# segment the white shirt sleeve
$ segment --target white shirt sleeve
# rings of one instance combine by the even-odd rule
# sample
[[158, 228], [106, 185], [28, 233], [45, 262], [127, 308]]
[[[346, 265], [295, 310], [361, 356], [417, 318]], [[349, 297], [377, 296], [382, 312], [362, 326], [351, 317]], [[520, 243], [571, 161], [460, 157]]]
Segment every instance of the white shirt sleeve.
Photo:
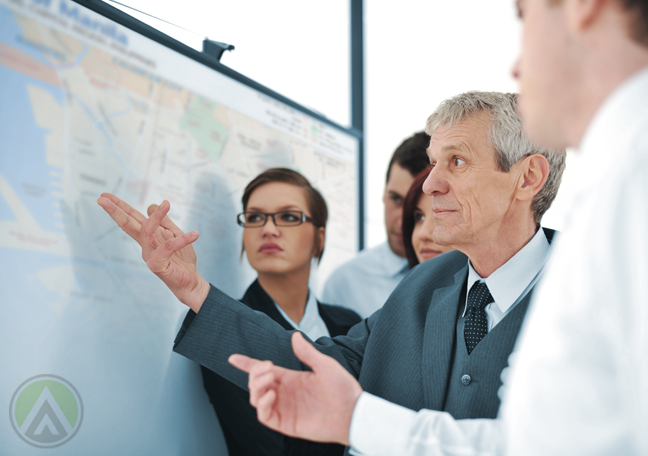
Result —
[[354, 409], [350, 431], [351, 455], [388, 455], [411, 456], [415, 455], [438, 456], [493, 456], [501, 454], [500, 420], [483, 419], [455, 420], [449, 413], [430, 410], [413, 411], [367, 393], [363, 391]]

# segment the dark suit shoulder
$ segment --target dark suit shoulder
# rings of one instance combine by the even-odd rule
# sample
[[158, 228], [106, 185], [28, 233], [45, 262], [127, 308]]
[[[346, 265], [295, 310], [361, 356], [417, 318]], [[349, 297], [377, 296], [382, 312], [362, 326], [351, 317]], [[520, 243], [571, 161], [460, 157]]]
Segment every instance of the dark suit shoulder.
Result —
[[363, 320], [357, 313], [350, 309], [341, 306], [326, 304], [318, 302], [318, 309], [321, 317], [328, 329], [331, 336], [346, 335], [349, 329], [361, 321]]
[[457, 251], [450, 251], [416, 266], [412, 269], [394, 290], [381, 310], [381, 319], [389, 321], [401, 314], [406, 313], [416, 320], [424, 317], [430, 304], [430, 300], [435, 290], [455, 285], [458, 280], [463, 281], [468, 270], [467, 256]]
[[359, 314], [352, 310], [341, 306], [322, 303], [318, 301], [318, 308], [322, 317], [324, 313], [325, 314], [335, 321], [341, 324], [347, 324], [354, 325], [361, 321], [362, 319]]
[[429, 283], [433, 282], [435, 288], [445, 284], [449, 285], [454, 282], [454, 276], [458, 271], [467, 266], [468, 257], [459, 251], [453, 250], [438, 256], [418, 265], [411, 269], [399, 286], [405, 283], [411, 284], [415, 282]]

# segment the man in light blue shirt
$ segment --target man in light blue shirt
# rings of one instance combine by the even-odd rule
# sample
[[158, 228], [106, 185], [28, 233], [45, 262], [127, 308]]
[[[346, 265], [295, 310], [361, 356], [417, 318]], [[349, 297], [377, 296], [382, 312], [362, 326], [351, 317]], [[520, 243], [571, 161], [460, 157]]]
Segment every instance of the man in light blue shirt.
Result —
[[425, 169], [429, 162], [426, 152], [430, 137], [422, 131], [408, 138], [396, 149], [389, 163], [383, 200], [385, 211], [385, 224], [387, 235], [387, 241], [363, 251], [355, 258], [344, 264], [332, 273], [326, 283], [321, 297], [323, 302], [344, 306], [357, 312], [363, 318], [367, 318], [384, 304], [391, 293], [409, 270], [402, 237], [402, 223], [403, 201], [416, 176]]

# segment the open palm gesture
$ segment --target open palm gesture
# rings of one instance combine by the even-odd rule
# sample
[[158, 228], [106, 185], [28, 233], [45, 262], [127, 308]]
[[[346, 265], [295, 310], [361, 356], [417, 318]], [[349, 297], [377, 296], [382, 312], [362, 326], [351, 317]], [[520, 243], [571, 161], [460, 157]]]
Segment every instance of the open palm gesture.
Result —
[[295, 332], [292, 337], [293, 350], [301, 361], [312, 368], [312, 372], [296, 371], [276, 366], [271, 362], [256, 360], [243, 355], [233, 355], [229, 358], [231, 364], [249, 374], [250, 403], [256, 408], [259, 421], [270, 428], [290, 436], [321, 442], [331, 442], [349, 445], [349, 430], [354, 407], [363, 390], [357, 380], [334, 359], [319, 352], [303, 338], [300, 332]]

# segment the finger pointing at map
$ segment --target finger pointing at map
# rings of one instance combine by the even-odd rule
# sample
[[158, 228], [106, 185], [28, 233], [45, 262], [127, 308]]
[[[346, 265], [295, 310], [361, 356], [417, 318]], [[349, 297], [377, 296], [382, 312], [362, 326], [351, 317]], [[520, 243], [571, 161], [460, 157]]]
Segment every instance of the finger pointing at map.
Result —
[[210, 286], [199, 274], [196, 267], [196, 256], [192, 243], [198, 238], [198, 234], [195, 230], [185, 234], [167, 215], [170, 209], [169, 201], [163, 201], [161, 205], [151, 205], [148, 210], [148, 218], [114, 195], [107, 193], [103, 193], [97, 202], [117, 224], [124, 231], [142, 247], [142, 257], [151, 271], [161, 279], [179, 300], [197, 313], [209, 292]]

